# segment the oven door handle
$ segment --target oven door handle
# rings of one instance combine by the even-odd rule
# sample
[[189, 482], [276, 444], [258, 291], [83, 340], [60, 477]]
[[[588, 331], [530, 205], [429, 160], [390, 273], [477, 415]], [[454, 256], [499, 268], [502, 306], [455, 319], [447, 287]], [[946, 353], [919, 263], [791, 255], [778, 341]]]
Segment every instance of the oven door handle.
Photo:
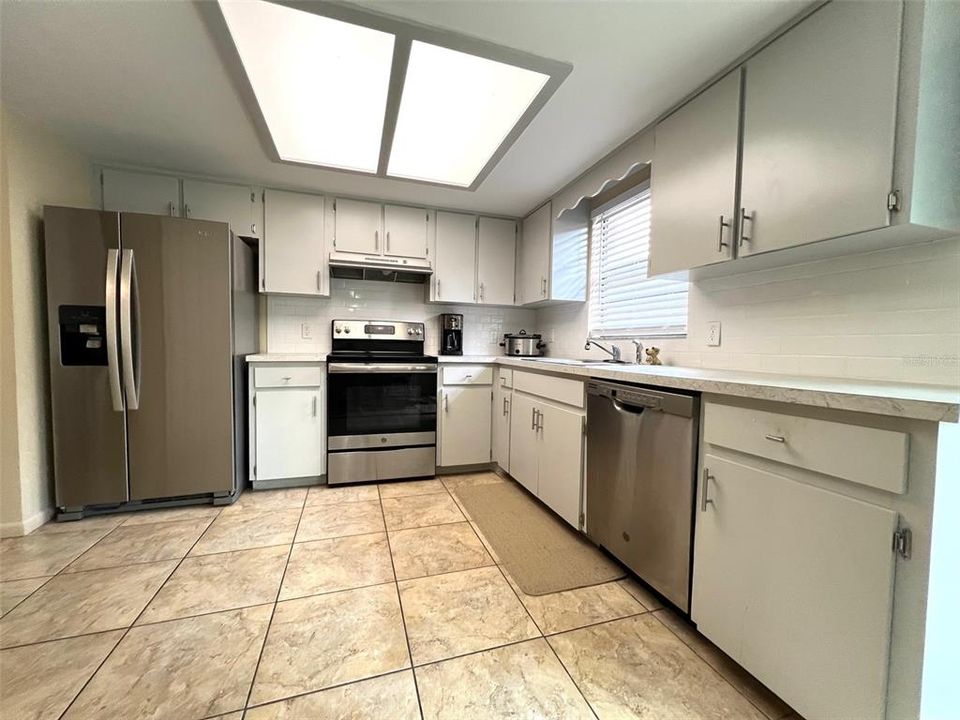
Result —
[[385, 364], [365, 363], [328, 363], [328, 372], [333, 373], [368, 374], [379, 373], [414, 373], [437, 374], [437, 366], [432, 364], [411, 364], [389, 363]]

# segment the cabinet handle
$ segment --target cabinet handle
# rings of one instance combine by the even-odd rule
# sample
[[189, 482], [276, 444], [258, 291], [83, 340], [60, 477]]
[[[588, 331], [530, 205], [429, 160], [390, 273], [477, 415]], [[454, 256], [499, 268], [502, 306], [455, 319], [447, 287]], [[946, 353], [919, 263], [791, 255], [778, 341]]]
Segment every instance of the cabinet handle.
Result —
[[379, 231], [375, 231], [375, 250], [379, 252]]
[[442, 394], [443, 410], [446, 413], [448, 410], [448, 398], [447, 394]]
[[289, 383], [289, 381], [293, 378], [290, 376], [285, 376], [280, 379], [282, 379], [284, 383]]
[[252, 223], [251, 226], [251, 232], [252, 234], [256, 234], [257, 232], [257, 227], [256, 223]]
[[543, 297], [546, 297], [547, 293], [547, 279], [544, 277], [542, 277], [541, 284], [541, 292]]
[[321, 280], [322, 282], [321, 274], [321, 270], [318, 270], [316, 276], [316, 282], [317, 290], [321, 292]]
[[774, 435], [770, 434], [766, 434], [764, 439], [774, 442], [783, 444], [785, 441], [785, 437], [783, 436]]
[[730, 223], [724, 221], [724, 216], [721, 214], [719, 217], [718, 242], [718, 246], [717, 251], [721, 253], [724, 247], [728, 247], [728, 243], [723, 240], [723, 229], [729, 227]]
[[386, 251], [389, 252], [390, 250], [390, 237], [391, 239], [390, 231], [386, 231]]
[[312, 402], [312, 416], [315, 417], [317, 416], [317, 397], [313, 395]]
[[481, 281], [481, 283], [479, 283], [479, 296], [480, 302], [484, 302], [484, 285]]
[[436, 282], [436, 293], [438, 299], [440, 296], [440, 279], [438, 278]]
[[506, 416], [508, 412], [508, 401], [506, 397], [503, 397], [503, 403], [502, 416]]
[[184, 204], [184, 217], [189, 218], [190, 216], [190, 208], [188, 204]]
[[744, 242], [748, 242], [752, 241], [752, 237], [747, 236], [744, 231], [745, 229], [745, 223], [749, 220], [752, 224], [753, 220], [753, 213], [747, 213], [745, 208], [741, 208], [741, 213], [739, 227], [739, 246], [742, 247]]
[[706, 512], [708, 504], [713, 504], [713, 500], [708, 497], [708, 482], [711, 480], [716, 480], [714, 476], [710, 475], [708, 468], [704, 467], [702, 474], [702, 481], [700, 505], [700, 512]]
[[531, 417], [531, 429], [536, 430], [536, 408], [532, 408]]
[[544, 414], [538, 410], [537, 413], [537, 430], [542, 431], [544, 426], [543, 421]]
[[175, 216], [176, 212], [176, 204], [173, 200], [168, 203], [168, 214], [171, 216]]

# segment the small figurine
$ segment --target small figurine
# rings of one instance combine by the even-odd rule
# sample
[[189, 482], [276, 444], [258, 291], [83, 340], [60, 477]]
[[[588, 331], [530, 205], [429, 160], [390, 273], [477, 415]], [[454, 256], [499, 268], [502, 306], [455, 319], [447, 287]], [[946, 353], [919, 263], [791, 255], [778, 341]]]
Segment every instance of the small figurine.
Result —
[[647, 356], [647, 364], [652, 365], [663, 365], [659, 357], [660, 348], [656, 347], [650, 347], [645, 349], [645, 353]]

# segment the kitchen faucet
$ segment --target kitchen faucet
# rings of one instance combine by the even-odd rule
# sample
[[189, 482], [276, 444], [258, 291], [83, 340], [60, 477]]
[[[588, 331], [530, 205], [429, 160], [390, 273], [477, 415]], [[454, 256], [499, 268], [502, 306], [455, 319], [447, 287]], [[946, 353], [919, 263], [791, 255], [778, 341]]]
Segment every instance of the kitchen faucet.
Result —
[[631, 341], [635, 346], [635, 360], [636, 364], [643, 364], [644, 360], [643, 353], [644, 355], [644, 349], [643, 344], [639, 341], [635, 339], [631, 339]]
[[619, 347], [611, 344], [610, 348], [606, 347], [594, 340], [588, 338], [585, 343], [584, 348], [585, 350], [589, 350], [590, 346], [593, 345], [602, 350], [611, 356], [613, 362], [621, 362], [621, 352]]

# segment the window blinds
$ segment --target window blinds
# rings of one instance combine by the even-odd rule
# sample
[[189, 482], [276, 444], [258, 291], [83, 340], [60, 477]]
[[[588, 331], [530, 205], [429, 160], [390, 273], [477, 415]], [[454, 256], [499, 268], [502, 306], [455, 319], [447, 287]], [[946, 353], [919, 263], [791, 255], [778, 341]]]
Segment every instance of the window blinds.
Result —
[[668, 336], [686, 335], [688, 283], [682, 280], [647, 277], [650, 232], [651, 190], [647, 188], [593, 215], [591, 230], [591, 298], [588, 329], [593, 337]]

